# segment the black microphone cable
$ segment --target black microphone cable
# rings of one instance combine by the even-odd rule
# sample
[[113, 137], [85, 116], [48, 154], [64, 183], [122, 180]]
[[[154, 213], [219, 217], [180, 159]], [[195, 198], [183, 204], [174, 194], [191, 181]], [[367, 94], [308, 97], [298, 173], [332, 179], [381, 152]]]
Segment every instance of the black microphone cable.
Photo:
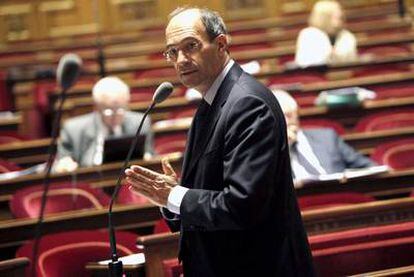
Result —
[[132, 142], [126, 158], [120, 171], [110, 203], [108, 211], [108, 225], [110, 242], [111, 252], [111, 261], [109, 264], [109, 276], [118, 277], [122, 277], [123, 272], [123, 268], [122, 261], [119, 261], [118, 258], [116, 246], [116, 240], [113, 222], [112, 219], [112, 208], [120, 189], [120, 185], [126, 169], [129, 163], [137, 144], [142, 127], [149, 112], [153, 109], [155, 105], [165, 100], [173, 90], [173, 86], [169, 82], [164, 82], [159, 86], [154, 94], [153, 100], [151, 104], [147, 109], [144, 114], [143, 118], [142, 118], [134, 138]]
[[37, 258], [41, 235], [41, 229], [44, 219], [44, 214], [47, 200], [47, 196], [50, 184], [50, 176], [56, 150], [56, 144], [58, 137], [62, 112], [67, 90], [76, 82], [80, 72], [80, 68], [82, 64], [82, 60], [76, 54], [66, 54], [60, 59], [57, 71], [57, 80], [61, 87], [60, 99], [58, 109], [54, 119], [51, 136], [51, 142], [48, 148], [48, 159], [46, 164], [45, 173], [43, 180], [43, 191], [41, 199], [41, 204], [37, 223], [35, 229], [34, 243], [32, 251], [32, 262], [31, 275], [36, 277]]

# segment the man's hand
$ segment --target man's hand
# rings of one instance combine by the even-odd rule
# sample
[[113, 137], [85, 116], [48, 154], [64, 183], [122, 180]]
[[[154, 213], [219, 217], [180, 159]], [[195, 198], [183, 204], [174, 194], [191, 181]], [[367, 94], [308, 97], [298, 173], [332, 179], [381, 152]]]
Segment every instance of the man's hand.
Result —
[[162, 159], [161, 161], [164, 174], [162, 174], [140, 166], [134, 165], [125, 171], [126, 176], [126, 180], [130, 186], [130, 190], [143, 196], [150, 200], [154, 204], [159, 206], [166, 207], [167, 205], [168, 197], [172, 188], [178, 184], [177, 176], [172, 167], [167, 159]]

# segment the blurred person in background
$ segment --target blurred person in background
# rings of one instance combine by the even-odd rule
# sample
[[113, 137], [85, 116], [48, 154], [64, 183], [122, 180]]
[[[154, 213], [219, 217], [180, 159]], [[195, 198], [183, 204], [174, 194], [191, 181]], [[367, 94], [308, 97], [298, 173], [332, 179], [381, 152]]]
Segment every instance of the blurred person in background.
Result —
[[302, 184], [302, 181], [319, 175], [343, 172], [347, 169], [356, 168], [365, 168], [377, 165], [373, 161], [363, 155], [344, 142], [332, 128], [322, 128], [302, 129], [300, 126], [297, 101], [285, 91], [273, 89], [272, 91], [279, 103], [285, 116], [286, 122], [291, 163], [295, 186], [298, 187]]
[[314, 5], [309, 18], [309, 26], [301, 30], [298, 36], [296, 44], [295, 63], [301, 67], [339, 62], [348, 62], [357, 59], [357, 41], [354, 35], [344, 27], [344, 13], [342, 7], [337, 1], [328, 0], [319, 1]]
[[[86, 167], [102, 164], [103, 156], [103, 145], [105, 138], [118, 137], [131, 135], [135, 135], [139, 123], [143, 117], [142, 113], [128, 111], [128, 106], [130, 99], [130, 90], [127, 84], [117, 77], [105, 77], [98, 81], [93, 87], [92, 92], [94, 107], [94, 112], [68, 119], [61, 130], [58, 146], [57, 160], [54, 169], [57, 172], [61, 172], [72, 171], [79, 167]], [[151, 129], [151, 121], [148, 116], [144, 122], [141, 134], [146, 134], [144, 159], [146, 159], [152, 156], [153, 152], [153, 135]]]

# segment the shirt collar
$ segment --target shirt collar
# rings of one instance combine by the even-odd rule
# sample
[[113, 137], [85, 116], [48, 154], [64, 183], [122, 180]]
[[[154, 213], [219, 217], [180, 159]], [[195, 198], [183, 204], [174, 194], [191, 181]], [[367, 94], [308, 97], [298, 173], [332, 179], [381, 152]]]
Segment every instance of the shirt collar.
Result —
[[230, 70], [234, 63], [234, 61], [232, 58], [226, 65], [219, 75], [217, 77], [211, 86], [207, 91], [204, 97], [204, 100], [210, 105], [211, 105], [220, 86], [226, 76]]

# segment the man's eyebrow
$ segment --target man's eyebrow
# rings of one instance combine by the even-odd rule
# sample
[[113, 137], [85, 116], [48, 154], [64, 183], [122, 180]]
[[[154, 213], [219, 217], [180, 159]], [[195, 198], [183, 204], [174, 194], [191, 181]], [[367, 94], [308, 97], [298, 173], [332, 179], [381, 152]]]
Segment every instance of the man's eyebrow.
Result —
[[193, 40], [196, 41], [200, 41], [200, 40], [194, 37], [187, 37], [183, 39], [179, 42], [174, 44], [167, 44], [166, 47], [167, 48], [173, 47], [178, 45], [187, 41]]

